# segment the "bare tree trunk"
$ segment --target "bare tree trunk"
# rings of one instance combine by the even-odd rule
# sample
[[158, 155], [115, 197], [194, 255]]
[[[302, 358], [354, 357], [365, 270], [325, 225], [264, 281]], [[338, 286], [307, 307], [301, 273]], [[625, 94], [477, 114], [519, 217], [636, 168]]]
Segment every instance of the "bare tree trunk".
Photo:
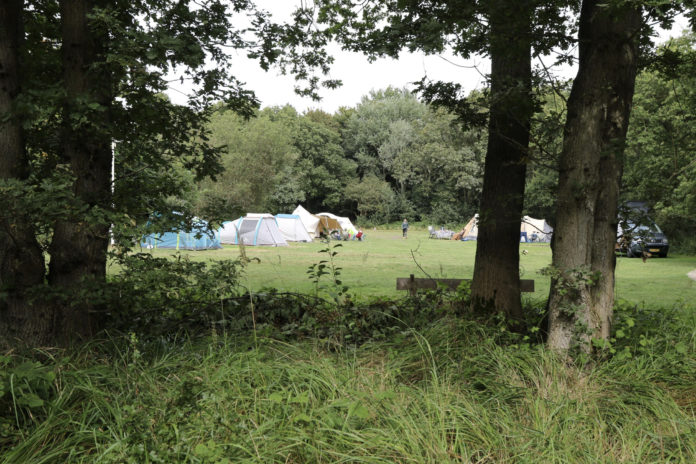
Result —
[[580, 24], [580, 55], [579, 68], [568, 103], [568, 113], [564, 134], [564, 143], [560, 163], [556, 229], [554, 233], [553, 268], [555, 272], [549, 299], [549, 347], [565, 350], [575, 347], [589, 351], [591, 337], [607, 339], [610, 333], [614, 298], [614, 245], [616, 237], [618, 197], [623, 164], [622, 157], [631, 108], [637, 70], [638, 38], [641, 22], [641, 9], [630, 4], [618, 7], [601, 6], [600, 0], [585, 0], [582, 6]]
[[[105, 280], [109, 225], [108, 220], [98, 218], [111, 204], [110, 180], [111, 146], [109, 131], [109, 111], [111, 100], [110, 80], [106, 62], [103, 55], [103, 47], [108, 39], [107, 33], [99, 33], [103, 25], [91, 23], [87, 16], [95, 3], [85, 0], [62, 0], [60, 4], [62, 27], [63, 76], [67, 99], [63, 137], [63, 153], [75, 177], [73, 192], [75, 196], [94, 216], [88, 222], [83, 215], [73, 221], [59, 221], [55, 226], [50, 248], [49, 281], [52, 286], [62, 289], [68, 295], [76, 295], [83, 285], [91, 281], [99, 283]], [[62, 305], [57, 329], [59, 341], [74, 337], [89, 337], [99, 326], [99, 308], [88, 302], [75, 299]], [[99, 107], [90, 106], [95, 102]]]
[[[0, 345], [11, 345], [18, 341], [39, 345], [50, 339], [52, 317], [39, 302], [34, 304], [27, 297], [26, 290], [43, 283], [45, 275], [45, 264], [42, 251], [36, 239], [31, 220], [21, 214], [16, 205], [3, 205], [4, 213], [10, 212], [10, 217], [0, 217], [0, 292], [6, 294], [0, 297]], [[20, 50], [23, 32], [22, 22], [23, 0], [3, 0], [0, 4], [0, 180], [26, 180], [28, 176], [28, 163], [20, 117], [13, 113], [15, 100], [20, 91]]]
[[479, 231], [472, 289], [473, 310], [488, 312], [492, 310], [506, 314], [509, 318], [519, 321], [522, 317], [519, 276], [519, 249], [520, 223], [522, 215], [530, 125], [533, 108], [531, 89], [531, 6], [529, 1], [510, 1], [496, 0], [491, 2], [490, 11], [491, 63], [491, 98], [488, 143], [479, 216]]

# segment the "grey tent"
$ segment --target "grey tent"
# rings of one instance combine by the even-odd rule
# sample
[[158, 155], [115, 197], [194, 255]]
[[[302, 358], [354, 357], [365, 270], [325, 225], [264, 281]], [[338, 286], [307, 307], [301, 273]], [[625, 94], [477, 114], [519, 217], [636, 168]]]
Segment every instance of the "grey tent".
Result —
[[237, 244], [241, 243], [250, 246], [288, 246], [278, 226], [275, 217], [269, 214], [253, 214], [251, 213], [234, 221], [224, 222], [220, 232], [220, 241], [224, 244]]

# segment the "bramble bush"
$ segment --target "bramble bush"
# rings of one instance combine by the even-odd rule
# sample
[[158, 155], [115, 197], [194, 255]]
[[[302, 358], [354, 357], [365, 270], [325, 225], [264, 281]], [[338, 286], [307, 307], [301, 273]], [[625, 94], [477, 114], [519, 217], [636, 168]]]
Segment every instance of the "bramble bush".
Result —
[[186, 255], [176, 254], [173, 258], [155, 257], [147, 253], [138, 253], [122, 257], [120, 263], [122, 270], [108, 282], [106, 291], [109, 296], [109, 313], [111, 317], [110, 326], [128, 329], [135, 327], [148, 328], [155, 332], [183, 329], [189, 322], [210, 323], [210, 319], [220, 317], [219, 312], [225, 305], [225, 300], [240, 294], [239, 279], [243, 270], [243, 263], [237, 260], [219, 260], [207, 262], [193, 262]]

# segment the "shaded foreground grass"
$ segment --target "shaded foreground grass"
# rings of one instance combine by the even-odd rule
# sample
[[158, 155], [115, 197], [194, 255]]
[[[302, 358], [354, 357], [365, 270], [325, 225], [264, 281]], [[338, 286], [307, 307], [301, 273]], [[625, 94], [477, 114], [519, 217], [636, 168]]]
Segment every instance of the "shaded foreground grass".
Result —
[[[696, 322], [692, 316], [685, 323], [651, 341], [650, 348], [628, 359], [607, 359], [587, 365], [572, 365], [540, 347], [513, 343], [495, 327], [486, 328], [473, 322], [446, 318], [421, 331], [407, 331], [387, 341], [350, 349], [315, 340], [288, 343], [266, 338], [214, 334], [201, 340], [155, 338], [148, 341], [115, 338], [96, 343], [75, 354], [40, 353], [57, 366], [53, 396], [40, 413], [28, 418], [21, 439], [12, 444], [0, 437], [1, 463], [87, 462], [306, 463], [586, 462], [696, 462]], [[677, 354], [673, 348], [677, 341], [685, 347]]]
[[[342, 280], [357, 296], [396, 296], [395, 279], [413, 274], [417, 277], [425, 277], [424, 272], [433, 277], [472, 278], [476, 243], [444, 240], [429, 240], [427, 231], [410, 230], [408, 240], [401, 239], [401, 232], [394, 230], [368, 230], [366, 242], [340, 242], [343, 246], [338, 249], [337, 264], [342, 267]], [[684, 306], [696, 309], [696, 283], [687, 277], [687, 273], [696, 268], [696, 257], [674, 256], [665, 259], [655, 258], [645, 261], [621, 257], [617, 258], [616, 277], [616, 293], [618, 298], [651, 307]], [[255, 291], [268, 287], [307, 293], [314, 289], [306, 273], [307, 267], [327, 257], [317, 252], [326, 246], [319, 242], [309, 243], [293, 243], [288, 247], [246, 247], [246, 255], [256, 259], [248, 265], [242, 284]], [[535, 280], [536, 292], [525, 297], [539, 300], [548, 297], [549, 277], [539, 274], [540, 270], [551, 263], [551, 251], [548, 244], [520, 244], [520, 271], [522, 278]], [[235, 259], [240, 255], [237, 246], [225, 246], [223, 250], [181, 252], [195, 260]], [[173, 251], [157, 250], [151, 252], [158, 256], [170, 256]]]

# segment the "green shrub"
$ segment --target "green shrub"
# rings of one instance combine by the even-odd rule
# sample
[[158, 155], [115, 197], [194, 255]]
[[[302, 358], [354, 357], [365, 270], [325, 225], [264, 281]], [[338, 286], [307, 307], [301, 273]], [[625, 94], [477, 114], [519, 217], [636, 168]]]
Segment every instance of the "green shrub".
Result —
[[111, 325], [127, 330], [146, 327], [153, 331], [185, 329], [186, 324], [206, 324], [221, 317], [220, 310], [226, 300], [241, 293], [238, 285], [243, 266], [238, 260], [192, 261], [186, 255], [176, 254], [173, 259], [153, 256], [147, 253], [139, 253], [122, 257], [121, 272], [114, 276], [107, 285], [108, 302], [112, 318]]

